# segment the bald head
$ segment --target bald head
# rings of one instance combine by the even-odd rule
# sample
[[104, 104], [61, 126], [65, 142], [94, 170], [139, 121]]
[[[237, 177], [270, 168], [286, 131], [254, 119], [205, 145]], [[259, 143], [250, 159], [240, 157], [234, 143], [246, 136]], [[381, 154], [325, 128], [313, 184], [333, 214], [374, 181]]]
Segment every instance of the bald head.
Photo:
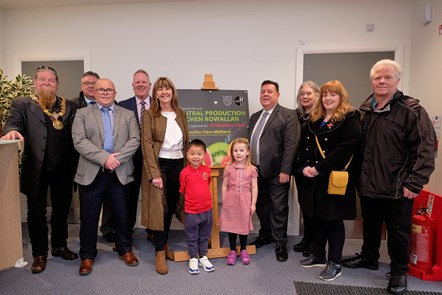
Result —
[[100, 78], [102, 79], [97, 80], [94, 87], [95, 87], [95, 95], [97, 103], [101, 105], [101, 106], [108, 107], [114, 104], [115, 99], [116, 95], [116, 90], [113, 82], [109, 79], [105, 78]]

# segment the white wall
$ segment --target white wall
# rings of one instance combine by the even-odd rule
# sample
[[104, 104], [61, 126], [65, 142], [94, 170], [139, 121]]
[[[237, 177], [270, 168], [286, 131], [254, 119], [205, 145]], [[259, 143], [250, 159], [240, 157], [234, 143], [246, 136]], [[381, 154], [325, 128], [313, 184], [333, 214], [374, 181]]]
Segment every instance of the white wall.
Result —
[[5, 12], [4, 10], [0, 8], [0, 68], [5, 69], [6, 67], [6, 27]]
[[[10, 76], [20, 74], [20, 60], [86, 59], [86, 70], [96, 70], [101, 76], [113, 79], [118, 91], [118, 100], [132, 96], [131, 79], [133, 72], [139, 68], [145, 68], [153, 79], [161, 75], [169, 76], [178, 88], [196, 89], [201, 87], [205, 73], [212, 73], [217, 86], [221, 89], [244, 89], [249, 91], [251, 113], [260, 109], [259, 98], [260, 83], [266, 79], [279, 81], [281, 93], [280, 104], [291, 108], [295, 107], [296, 80], [297, 63], [297, 53], [304, 49], [324, 51], [331, 50], [401, 48], [404, 71], [403, 88], [407, 88], [410, 56], [413, 0], [333, 0], [317, 0], [313, 1], [295, 0], [227, 0], [221, 1], [204, 0], [195, 1], [58, 8], [8, 10], [6, 14], [7, 35], [6, 40], [6, 69]], [[298, 234], [298, 215], [296, 203], [292, 197], [289, 230], [289, 234]], [[365, 33], [367, 23], [375, 23], [375, 33]]]
[[[255, 113], [260, 107], [258, 100], [260, 84], [264, 79], [277, 80], [281, 85], [281, 105], [294, 108], [296, 57], [296, 49], [300, 40], [306, 41], [308, 46], [319, 48], [370, 48], [391, 45], [404, 47], [404, 63], [408, 66], [411, 35], [412, 0], [379, 0], [367, 1], [341, 0], [329, 1], [277, 0], [270, 2], [262, 0], [227, 1], [207, 1], [198, 1], [59, 8], [9, 10], [7, 14], [7, 69], [11, 76], [20, 73], [20, 59], [70, 58], [85, 57], [90, 58], [90, 69], [114, 80], [119, 91], [118, 99], [131, 96], [131, 77], [133, 72], [141, 67], [149, 71], [154, 78], [163, 75], [169, 76], [179, 88], [200, 88], [205, 73], [212, 73], [219, 89], [247, 89], [251, 100], [250, 110]], [[367, 22], [375, 23], [375, 33], [365, 33], [365, 26]]]
[[[414, 0], [413, 17], [412, 40], [410, 71], [410, 95], [420, 99], [421, 103], [426, 109], [429, 115], [442, 115], [441, 91], [440, 86], [442, 82], [442, 60], [441, 56], [442, 48], [442, 36], [439, 35], [439, 25], [442, 25], [442, 2], [439, 0]], [[436, 162], [436, 169], [432, 176], [429, 185], [425, 188], [430, 191], [442, 196], [442, 183], [440, 180], [442, 176], [441, 161], [442, 154], [440, 150]], [[431, 23], [424, 25], [423, 21], [424, 17], [424, 11], [427, 4], [432, 4], [432, 19]], [[439, 150], [441, 147], [440, 142]]]

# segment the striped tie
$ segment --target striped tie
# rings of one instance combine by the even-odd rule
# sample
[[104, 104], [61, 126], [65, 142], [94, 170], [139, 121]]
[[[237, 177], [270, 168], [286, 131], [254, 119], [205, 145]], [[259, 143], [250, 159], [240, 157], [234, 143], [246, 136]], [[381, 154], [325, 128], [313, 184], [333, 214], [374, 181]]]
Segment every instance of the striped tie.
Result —
[[145, 107], [146, 103], [145, 101], [142, 101], [140, 102], [141, 108], [139, 119], [140, 127], [142, 126], [143, 122], [144, 115], [145, 111]]

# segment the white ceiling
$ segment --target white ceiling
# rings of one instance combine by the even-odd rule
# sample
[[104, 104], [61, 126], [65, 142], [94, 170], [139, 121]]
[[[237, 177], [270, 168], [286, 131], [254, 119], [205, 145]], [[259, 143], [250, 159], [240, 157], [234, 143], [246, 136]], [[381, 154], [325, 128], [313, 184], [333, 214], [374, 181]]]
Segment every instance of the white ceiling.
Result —
[[0, 0], [0, 8], [7, 9], [33, 8], [45, 7], [74, 6], [94, 5], [117, 4], [140, 3], [166, 2], [177, 2], [192, 1], [190, 0]]

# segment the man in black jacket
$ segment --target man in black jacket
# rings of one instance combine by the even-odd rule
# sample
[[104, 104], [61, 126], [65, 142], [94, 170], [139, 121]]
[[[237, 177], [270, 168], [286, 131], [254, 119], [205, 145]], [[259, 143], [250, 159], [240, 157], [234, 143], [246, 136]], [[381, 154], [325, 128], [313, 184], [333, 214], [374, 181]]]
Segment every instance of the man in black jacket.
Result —
[[418, 100], [405, 95], [397, 89], [401, 74], [401, 68], [397, 62], [390, 60], [380, 60], [371, 68], [370, 77], [373, 93], [361, 106], [361, 121], [363, 134], [361, 147], [360, 172], [358, 190], [361, 202], [361, 208], [363, 220], [363, 241], [362, 251], [360, 255], [343, 260], [343, 267], [378, 270], [378, 262], [382, 223], [385, 222], [388, 233], [388, 251], [391, 259], [390, 268], [390, 278], [387, 290], [393, 294], [403, 294], [407, 289], [407, 278], [410, 243], [412, 212], [414, 200], [428, 181], [435, 167], [435, 133], [429, 116]]
[[21, 192], [27, 196], [27, 221], [33, 256], [32, 273], [39, 273], [45, 270], [48, 252], [48, 227], [46, 221], [47, 193], [50, 185], [52, 210], [51, 219], [51, 240], [52, 256], [68, 260], [75, 260], [79, 256], [67, 248], [68, 229], [67, 220], [72, 198], [72, 186], [78, 159], [78, 155], [74, 149], [71, 134], [71, 127], [77, 107], [72, 101], [56, 95], [59, 83], [58, 76], [53, 67], [41, 66], [36, 69], [34, 80], [35, 93], [29, 96], [16, 98], [12, 102], [7, 121], [4, 130], [5, 135], [0, 140], [18, 139], [24, 142], [24, 159], [22, 164], [21, 183]]

